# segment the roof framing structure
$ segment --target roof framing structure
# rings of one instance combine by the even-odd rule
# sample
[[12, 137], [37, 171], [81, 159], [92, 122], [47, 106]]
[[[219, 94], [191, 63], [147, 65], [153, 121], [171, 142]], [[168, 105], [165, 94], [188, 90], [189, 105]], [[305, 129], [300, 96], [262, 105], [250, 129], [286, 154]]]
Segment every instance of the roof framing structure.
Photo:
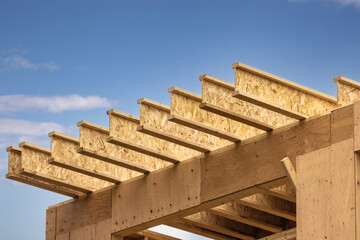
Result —
[[115, 110], [108, 110], [109, 129], [83, 120], [79, 122], [80, 135], [79, 139], [57, 132], [51, 132], [51, 150], [25, 142], [18, 147], [7, 147], [9, 155], [8, 178], [74, 198], [48, 208], [46, 214], [46, 240], [120, 240], [131, 239], [175, 240], [175, 238], [150, 231], [149, 228], [163, 224], [214, 239], [260, 239], [264, 240], [307, 239], [359, 239], [360, 192], [358, 188], [360, 139], [360, 84], [344, 77], [334, 78], [338, 88], [337, 98], [316, 91], [241, 63], [234, 63], [235, 84], [207, 75], [199, 76], [203, 89], [201, 96], [179, 88], [173, 87], [168, 90], [171, 95], [171, 105], [167, 106], [145, 98], [140, 99], [140, 118]]

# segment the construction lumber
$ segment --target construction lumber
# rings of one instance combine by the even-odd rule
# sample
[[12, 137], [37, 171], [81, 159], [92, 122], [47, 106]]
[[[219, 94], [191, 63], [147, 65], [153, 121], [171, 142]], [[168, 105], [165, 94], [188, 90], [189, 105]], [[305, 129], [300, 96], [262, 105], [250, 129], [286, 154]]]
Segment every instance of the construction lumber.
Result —
[[170, 115], [168, 119], [171, 123], [172, 122], [191, 128], [210, 134], [227, 140], [233, 142], [239, 142], [241, 141], [241, 137], [236, 135], [207, 125], [196, 121], [187, 119], [179, 116], [174, 115]]
[[225, 117], [245, 124], [258, 129], [265, 131], [272, 131], [275, 127], [271, 125], [264, 122], [259, 121], [255, 119], [250, 118], [244, 115], [239, 114], [217, 106], [209, 103], [203, 103], [198, 106], [202, 109], [206, 110], [211, 112]]
[[282, 232], [275, 234], [259, 239], [260, 240], [293, 240], [297, 239], [296, 228], [291, 228], [293, 229], [286, 230]]
[[56, 185], [72, 189], [79, 192], [86, 193], [84, 194], [90, 193], [94, 191], [94, 189], [89, 188], [85, 187], [69, 182], [65, 180], [60, 179], [53, 177], [40, 173], [38, 173], [34, 171], [30, 171], [26, 169], [20, 169], [18, 172], [18, 174], [27, 176], [32, 178], [37, 179], [41, 181], [45, 181]]
[[48, 161], [51, 157], [50, 150], [46, 148], [33, 144], [26, 142], [20, 143], [21, 149], [21, 158], [17, 170], [21, 172], [24, 168], [22, 175], [26, 174], [32, 178], [38, 179], [42, 181], [48, 182], [52, 184], [57, 184], [57, 180], [59, 183], [63, 182], [72, 185], [76, 188], [78, 187], [86, 189], [96, 190], [101, 188], [101, 185], [94, 185], [91, 177], [68, 170], [63, 168], [48, 164]]
[[98, 159], [112, 164], [135, 171], [146, 174], [150, 172], [152, 169], [148, 167], [143, 166], [139, 164], [117, 158], [101, 152], [98, 152], [82, 147], [77, 149], [78, 152], [84, 155]]
[[180, 239], [163, 234], [153, 231], [149, 230], [143, 230], [145, 231], [141, 231], [136, 234], [138, 234], [142, 236], [147, 237], [150, 239], [159, 240], [180, 240]]
[[246, 240], [255, 240], [255, 238], [251, 236], [241, 233], [235, 231], [227, 228], [225, 227], [219, 226], [215, 224], [208, 223], [207, 221], [197, 219], [197, 220], [188, 217], [183, 219], [184, 222], [189, 224], [192, 225], [205, 229], [222, 234], [226, 235], [231, 237], [238, 238]]
[[137, 100], [140, 105], [140, 123], [141, 127], [138, 129], [142, 132], [156, 137], [182, 146], [194, 150], [189, 154], [188, 158], [199, 154], [199, 151], [203, 153], [208, 152], [215, 147], [219, 146], [223, 146], [224, 140], [197, 130], [183, 126], [173, 122], [169, 122], [168, 119], [170, 112], [170, 107], [145, 98]]
[[139, 144], [137, 144], [127, 140], [111, 136], [107, 138], [107, 142], [111, 143], [118, 146], [142, 153], [171, 163], [175, 163], [175, 164], [180, 162], [181, 161], [177, 158], [168, 154], [149, 148]]
[[356, 101], [360, 100], [360, 83], [358, 82], [342, 76], [340, 76], [333, 79], [333, 80], [337, 85], [337, 94], [338, 104], [343, 106], [349, 104], [353, 103]]
[[[222, 117], [228, 118], [232, 116], [231, 121], [237, 115], [236, 119], [241, 120], [243, 119], [248, 120], [246, 123], [256, 122], [260, 126], [267, 124], [265, 131], [282, 126], [293, 123], [297, 120], [269, 110], [242, 100], [232, 97], [232, 95], [235, 90], [235, 86], [232, 84], [225, 81], [205, 74], [199, 77], [202, 82], [202, 105], [208, 106], [209, 110], [216, 111], [217, 114], [226, 114]], [[252, 137], [261, 134], [263, 130], [254, 127], [238, 121], [238, 126], [239, 130], [237, 130], [238, 134], [244, 138]]]
[[[48, 163], [60, 167], [92, 177], [88, 181], [94, 186], [98, 189], [110, 186], [113, 181], [107, 181], [111, 179], [105, 176], [112, 176], [116, 179], [120, 179], [119, 174], [121, 170], [119, 167], [110, 165], [109, 163], [93, 158], [78, 153], [78, 149], [80, 145], [79, 139], [59, 132], [53, 131], [48, 134], [49, 137], [51, 137], [51, 159], [53, 160], [48, 160]], [[103, 179], [104, 177], [108, 180]]]
[[305, 115], [289, 109], [287, 109], [279, 105], [252, 95], [238, 90], [239, 91], [234, 91], [232, 95], [236, 98], [253, 104], [270, 110], [295, 119], [299, 120], [303, 120], [309, 117]]
[[[279, 160], [285, 156], [295, 159], [296, 155], [313, 151], [330, 145], [331, 141], [330, 132], [330, 113], [321, 116], [304, 120], [275, 130], [270, 134], [265, 134], [212, 152], [206, 156], [198, 157], [180, 163], [176, 166], [169, 167], [147, 175], [146, 180], [142, 178], [132, 181], [122, 183], [120, 187], [114, 188], [114, 196], [122, 196], [113, 198], [113, 232], [119, 234], [126, 235], [155, 226], [175, 217], [182, 217], [209, 208], [215, 207], [223, 203], [255, 194], [259, 185], [277, 182], [276, 186], [263, 186], [274, 188], [287, 182], [286, 175], [279, 165]], [[142, 193], [135, 203], [133, 200], [134, 191]], [[127, 208], [130, 203], [133, 207], [131, 209]], [[158, 201], [147, 201], [154, 198]], [[221, 171], [218, 170], [221, 165]]]
[[[199, 106], [202, 102], [202, 98], [201, 96], [185, 90], [175, 87], [167, 89], [171, 94], [170, 116], [169, 116], [168, 120], [202, 132], [210, 134], [214, 136], [219, 137], [232, 142], [236, 142], [240, 141], [242, 136], [241, 134], [242, 132], [240, 127], [241, 123], [235, 121], [213, 113], [200, 109]], [[225, 145], [230, 144], [225, 142], [219, 142], [218, 146], [220, 143]]]
[[[143, 170], [148, 169], [146, 170], [152, 169], [149, 162], [144, 162], [139, 153], [129, 150], [125, 149], [113, 144], [107, 142], [107, 138], [109, 137], [109, 129], [95, 124], [84, 121], [81, 121], [77, 123], [80, 128], [80, 143], [79, 147], [78, 152], [89, 157], [91, 157], [116, 165], [120, 166], [118, 175], [123, 181], [130, 178], [139, 176]], [[135, 168], [141, 171], [134, 171], [134, 167]], [[140, 167], [144, 166], [145, 168]]]
[[87, 175], [92, 177], [96, 178], [113, 183], [120, 183], [121, 181], [120, 179], [111, 175], [106, 174], [99, 172], [98, 172], [95, 170], [90, 170], [83, 168], [77, 166], [72, 164], [66, 163], [62, 161], [56, 160], [53, 158], [52, 158], [48, 160], [48, 163], [54, 165], [71, 170], [72, 171]]
[[81, 197], [75, 200], [69, 201], [63, 204], [52, 206], [57, 209], [56, 224], [56, 235], [62, 234], [68, 232], [70, 232], [76, 229], [88, 226], [94, 224], [99, 224], [109, 226], [108, 235], [110, 235], [111, 231], [111, 194], [112, 188], [106, 188], [95, 192], [89, 195]]
[[200, 152], [205, 153], [209, 152], [214, 149], [210, 147], [205, 146], [188, 140], [174, 135], [169, 134], [147, 126], [142, 125], [140, 126], [136, 129], [140, 132], [171, 142]]
[[287, 219], [294, 221], [296, 221], [296, 214], [285, 210], [280, 209], [276, 209], [272, 207], [267, 204], [260, 203], [253, 200], [247, 199], [239, 199], [234, 201], [242, 205], [246, 206], [271, 214]]
[[237, 238], [232, 237], [216, 232], [203, 228], [187, 223], [181, 220], [177, 220], [173, 221], [169, 222], [171, 223], [166, 223], [168, 226], [183, 230], [183, 231], [187, 231], [195, 234], [213, 239], [224, 240], [236, 240]]
[[247, 225], [262, 229], [270, 232], [277, 233], [282, 231], [282, 228], [268, 223], [249, 218], [241, 216], [237, 212], [233, 211], [226, 210], [219, 207], [217, 207], [209, 210], [208, 211], [216, 215], [236, 221], [240, 223], [247, 224]]
[[[123, 143], [122, 147], [137, 154], [140, 162], [144, 165], [149, 164], [153, 169], [157, 169], [171, 165], [173, 161], [179, 161], [187, 158], [191, 156], [189, 154], [192, 150], [164, 140], [136, 131], [140, 123], [139, 118], [136, 118], [131, 115], [117, 111], [111, 110], [113, 111], [108, 111], [110, 126], [110, 137], [118, 139]], [[170, 162], [154, 156], [154, 154], [170, 160]], [[143, 148], [149, 151], [142, 151]], [[135, 158], [135, 155], [131, 156]]]
[[296, 173], [294, 168], [289, 157], [286, 157], [280, 161], [281, 164], [285, 172], [288, 177], [291, 184], [294, 189], [296, 190], [297, 182]]
[[293, 82], [255, 68], [246, 65], [241, 63], [234, 63], [232, 66], [235, 71], [235, 90], [245, 92], [254, 96], [256, 96], [286, 108], [307, 116], [312, 116], [320, 114], [335, 108], [338, 106], [336, 98]]
[[259, 191], [264, 194], [270, 195], [281, 199], [286, 200], [291, 202], [296, 203], [296, 195], [294, 194], [289, 193], [281, 190], [275, 189], [271, 189], [262, 187], [258, 187]]

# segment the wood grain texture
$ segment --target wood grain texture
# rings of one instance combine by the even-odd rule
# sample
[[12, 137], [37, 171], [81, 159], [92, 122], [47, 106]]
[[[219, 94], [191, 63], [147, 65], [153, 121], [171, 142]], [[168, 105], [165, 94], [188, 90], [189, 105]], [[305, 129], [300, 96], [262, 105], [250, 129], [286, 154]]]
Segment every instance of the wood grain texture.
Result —
[[346, 106], [336, 109], [331, 112], [331, 140], [332, 144], [334, 144], [347, 139], [352, 138], [353, 138], [354, 134], [354, 105], [352, 104], [347, 106]]
[[45, 239], [48, 240], [55, 240], [56, 238], [56, 216], [57, 208], [55, 207], [53, 208], [48, 208], [46, 211], [46, 222]]
[[56, 231], [58, 235], [65, 232], [102, 221], [111, 218], [111, 189], [107, 189], [93, 193], [86, 197], [80, 198], [69, 203], [59, 206], [57, 212], [57, 226]]

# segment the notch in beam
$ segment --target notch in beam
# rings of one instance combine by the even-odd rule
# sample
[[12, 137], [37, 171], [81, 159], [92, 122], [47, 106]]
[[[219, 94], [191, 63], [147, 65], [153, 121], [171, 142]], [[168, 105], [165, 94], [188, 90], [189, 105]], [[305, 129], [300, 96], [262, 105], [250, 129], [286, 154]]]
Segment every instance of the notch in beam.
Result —
[[209, 103], [201, 103], [199, 107], [204, 110], [223, 116], [228, 118], [248, 125], [265, 131], [271, 131], [275, 128], [274, 127], [270, 125], [248, 117], [241, 114], [236, 113]]
[[98, 159], [108, 163], [112, 164], [125, 168], [138, 172], [146, 174], [150, 172], [153, 169], [135, 163], [117, 158], [101, 152], [94, 151], [90, 149], [82, 147], [81, 147], [77, 149], [77, 152], [87, 156], [90, 157]]
[[53, 158], [52, 158], [48, 160], [48, 163], [60, 167], [76, 172], [93, 177], [116, 184], [121, 182], [122, 181], [118, 178], [104, 173], [98, 172], [95, 170], [89, 170], [72, 164], [66, 163], [62, 161], [56, 160]]
[[296, 189], [297, 181], [296, 177], [296, 173], [294, 168], [289, 158], [287, 157], [286, 157], [280, 161], [280, 162], [283, 167], [290, 182], [294, 189], [295, 191]]
[[286, 116], [292, 118], [299, 120], [303, 120], [309, 117], [307, 116], [292, 110], [287, 109], [279, 105], [252, 95], [241, 91], [233, 91], [232, 96], [236, 98], [250, 103], [267, 109], [281, 114]]
[[240, 137], [236, 135], [207, 125], [200, 122], [199, 122], [182, 117], [175, 115], [170, 115], [168, 118], [169, 121], [172, 122], [191, 128], [214, 136], [219, 137], [232, 142], [240, 142], [241, 138]]
[[177, 158], [169, 154], [164, 153], [145, 146], [123, 139], [111, 136], [107, 138], [108, 142], [131, 150], [151, 156], [157, 158], [161, 159], [168, 162], [173, 163], [175, 164], [180, 162], [180, 159]]
[[68, 181], [56, 178], [39, 173], [31, 171], [29, 171], [25, 169], [21, 169], [17, 172], [20, 174], [26, 176], [46, 182], [60, 186], [75, 190], [76, 191], [81, 192], [86, 194], [90, 193], [94, 191], [94, 189], [87, 188], [76, 184], [70, 183]]
[[189, 140], [178, 137], [168, 133], [163, 132], [153, 128], [146, 126], [142, 125], [137, 128], [137, 131], [150, 135], [154, 137], [158, 138], [186, 147], [200, 152], [205, 153], [212, 151], [213, 149], [209, 147], [193, 142]]

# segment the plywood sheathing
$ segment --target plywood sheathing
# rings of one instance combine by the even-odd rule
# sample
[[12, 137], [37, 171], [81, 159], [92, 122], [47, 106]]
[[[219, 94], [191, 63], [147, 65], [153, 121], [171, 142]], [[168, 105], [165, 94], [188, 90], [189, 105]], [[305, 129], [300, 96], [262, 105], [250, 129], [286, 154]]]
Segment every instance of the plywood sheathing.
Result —
[[[202, 102], [212, 104], [224, 109], [229, 110], [235, 113], [240, 114], [253, 119], [269, 124], [275, 127], [278, 127], [295, 122], [296, 120], [290, 118], [260, 107], [232, 97], [232, 94], [236, 87], [232, 84], [217, 78], [206, 75], [204, 75], [199, 78], [202, 82]], [[262, 133], [263, 131], [250, 126], [245, 124], [237, 123], [238, 128], [237, 133], [244, 137], [244, 138], [248, 138]]]
[[[62, 134], [55, 132], [49, 134], [51, 137], [51, 158], [54, 158], [55, 160], [59, 160], [65, 163], [89, 170], [92, 170], [98, 173], [104, 173], [116, 177], [121, 178], [123, 169], [122, 168], [106, 162], [90, 157], [78, 153], [77, 151], [80, 146], [79, 139], [75, 138]], [[112, 185], [109, 182], [94, 178], [94, 184], [102, 185], [102, 188]]]
[[257, 96], [289, 109], [305, 115], [312, 116], [323, 113], [338, 106], [336, 98], [300, 85], [295, 83], [260, 70], [240, 63], [236, 63], [232, 65], [235, 70], [235, 89]]
[[59, 167], [49, 164], [48, 161], [51, 157], [49, 149], [45, 148], [32, 144], [24, 142], [25, 143], [20, 144], [22, 150], [21, 157], [21, 167], [28, 171], [30, 171], [46, 175], [46, 176], [53, 177], [58, 179], [67, 181], [67, 182], [93, 189], [100, 189], [104, 186], [94, 184], [93, 179], [94, 178], [78, 173]]
[[358, 100], [360, 100], [360, 83], [345, 77], [341, 76], [340, 76], [333, 79], [335, 83], [336, 81], [337, 87], [337, 94], [338, 104], [340, 105], [344, 105], [352, 103]]
[[[133, 116], [116, 110], [111, 110], [113, 111], [108, 111], [110, 127], [110, 136], [118, 138], [124, 139], [131, 142], [166, 153], [170, 153], [176, 156], [180, 156], [179, 155], [174, 148], [174, 150], [168, 150], [167, 142], [142, 133], [137, 131], [137, 129], [139, 126], [140, 122], [139, 118]], [[153, 170], [168, 166], [172, 164], [170, 163], [154, 157], [131, 150], [125, 148], [125, 154], [124, 159], [131, 161], [134, 161], [136, 158], [137, 163], [152, 168]]]
[[[173, 87], [168, 90], [171, 94], [171, 98], [170, 113], [172, 115], [183, 117], [187, 119], [203, 123], [211, 127], [214, 127], [232, 134], [236, 134], [242, 137], [240, 129], [241, 124], [236, 121], [221, 116], [198, 108], [202, 101], [202, 96], [198, 95], [185, 90]], [[224, 140], [220, 142], [224, 146], [231, 143]]]
[[[170, 112], [170, 107], [147, 99], [141, 99], [137, 101], [140, 103], [140, 124], [146, 126], [150, 127], [165, 133], [182, 138], [183, 139], [189, 140], [195, 143], [214, 148], [220, 147], [229, 144], [229, 142], [208, 134], [168, 121], [168, 119]], [[198, 152], [190, 149], [184, 148], [179, 148], [183, 152], [183, 156], [189, 158], [200, 154]]]
[[[121, 170], [119, 167], [110, 165], [110, 164], [78, 153], [77, 150], [79, 147], [79, 140], [61, 133], [53, 132], [48, 135], [51, 136], [51, 158], [86, 169], [95, 171], [101, 173], [106, 173], [116, 177], [121, 177]], [[92, 177], [88, 180], [95, 186], [99, 186], [99, 188], [103, 188], [111, 185], [112, 183], [105, 181]]]
[[[80, 148], [84, 148], [89, 149], [101, 154], [102, 153], [114, 157], [125, 160], [131, 161], [137, 163], [143, 164], [145, 167], [150, 165], [141, 161], [139, 154], [135, 152], [115, 145], [107, 142], [107, 137], [108, 139], [110, 133], [109, 129], [98, 125], [83, 121], [82, 121], [77, 124], [80, 128]], [[125, 168], [117, 167], [118, 175], [122, 181], [141, 175], [140, 173], [130, 170]], [[110, 116], [110, 128], [112, 123], [112, 119]]]

